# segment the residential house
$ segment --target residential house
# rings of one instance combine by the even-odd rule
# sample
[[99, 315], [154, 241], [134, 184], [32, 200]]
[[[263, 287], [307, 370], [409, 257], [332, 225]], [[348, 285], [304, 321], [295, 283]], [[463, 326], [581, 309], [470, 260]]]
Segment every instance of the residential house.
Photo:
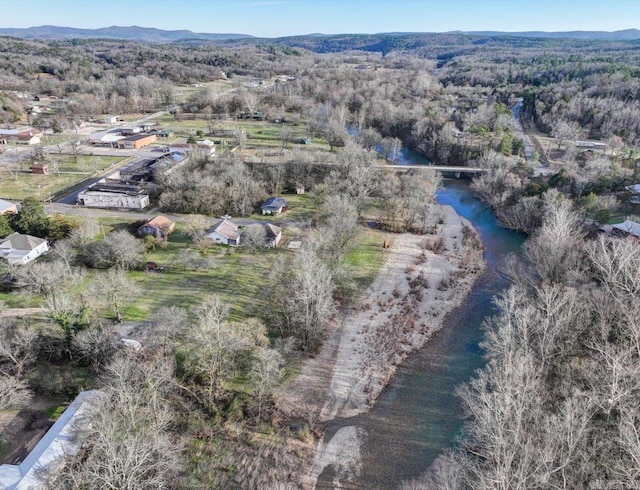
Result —
[[179, 151], [188, 153], [189, 152], [196, 148], [202, 151], [205, 155], [212, 156], [214, 155], [216, 150], [215, 145], [212, 141], [207, 139], [203, 140], [196, 140], [194, 144], [189, 143], [187, 138], [180, 138], [170, 144], [171, 150]]
[[288, 204], [283, 198], [279, 197], [271, 197], [265, 201], [261, 207], [262, 215], [275, 215], [279, 214], [288, 209]]
[[77, 199], [78, 204], [88, 207], [128, 209], [142, 209], [149, 205], [150, 201], [149, 196], [144, 190], [140, 184], [128, 182], [116, 181], [109, 179], [102, 179], [79, 193]]
[[165, 238], [175, 230], [175, 222], [164, 216], [158, 215], [143, 225], [139, 227], [137, 231], [139, 236], [153, 236], [157, 238]]
[[634, 204], [640, 204], [640, 184], [633, 184], [635, 185], [626, 186], [625, 188], [630, 194], [629, 202], [633, 203]]
[[100, 394], [97, 390], [81, 392], [46, 433], [19, 465], [5, 464], [0, 465], [0, 488], [10, 490], [28, 490], [48, 488], [47, 481], [59, 468], [64, 461], [65, 456], [74, 458], [80, 451], [84, 441], [89, 434], [87, 423], [90, 419], [87, 415], [92, 405]]
[[17, 213], [18, 211], [16, 204], [0, 199], [0, 215], [2, 215], [12, 213]]
[[0, 255], [11, 265], [25, 265], [42, 255], [46, 254], [49, 250], [48, 242], [44, 239], [25, 234], [13, 233], [0, 242]]
[[612, 235], [623, 237], [627, 237], [630, 236], [637, 240], [640, 239], [640, 223], [629, 220], [624, 221], [624, 222], [612, 225]]
[[7, 142], [12, 142], [16, 144], [32, 145], [39, 144], [41, 141], [39, 136], [40, 132], [39, 130], [32, 128], [25, 128], [21, 129], [10, 130], [0, 129], [0, 140]]
[[281, 228], [270, 223], [268, 223], [263, 225], [265, 230], [266, 236], [266, 246], [270, 248], [277, 248], [282, 238], [282, 230]]
[[130, 136], [117, 141], [118, 148], [125, 149], [138, 149], [148, 145], [158, 140], [155, 134], [137, 134], [139, 135]]
[[219, 244], [223, 244], [233, 246], [237, 246], [239, 245], [241, 233], [238, 226], [228, 219], [222, 219], [206, 232], [205, 237]]

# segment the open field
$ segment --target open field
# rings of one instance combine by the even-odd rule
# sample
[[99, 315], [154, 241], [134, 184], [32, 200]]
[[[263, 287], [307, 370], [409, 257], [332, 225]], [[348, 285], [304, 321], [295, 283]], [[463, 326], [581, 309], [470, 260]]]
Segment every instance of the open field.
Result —
[[251, 253], [244, 249], [221, 246], [214, 246], [206, 251], [206, 256], [214, 259], [214, 267], [209, 271], [187, 271], [175, 263], [178, 254], [181, 250], [188, 249], [199, 250], [189, 242], [189, 238], [176, 230], [165, 244], [160, 244], [147, 255], [147, 260], [156, 262], [158, 266], [165, 267], [163, 272], [133, 271], [129, 273], [139, 286], [141, 294], [134, 303], [124, 310], [125, 320], [140, 321], [146, 319], [149, 314], [163, 306], [178, 306], [189, 308], [200, 304], [205, 297], [212, 294], [220, 294], [231, 307], [232, 318], [236, 319], [251, 316], [253, 311], [262, 304], [257, 295], [260, 289], [269, 287], [269, 272], [273, 263], [279, 254], [285, 254], [290, 252], [280, 249], [266, 249]]
[[286, 200], [290, 209], [279, 215], [262, 215], [260, 209], [248, 217], [252, 219], [277, 223], [285, 221], [288, 222], [298, 222], [311, 220], [317, 217], [318, 209], [321, 203], [321, 198], [312, 193], [304, 194], [282, 194], [281, 197]]
[[116, 157], [78, 155], [78, 161], [74, 162], [72, 155], [50, 155], [49, 157], [59, 165], [60, 175], [55, 173], [50, 164], [50, 173], [45, 175], [41, 174], [32, 174], [29, 170], [15, 171], [0, 170], [0, 198], [12, 200], [21, 200], [27, 197], [33, 197], [42, 201], [48, 199], [50, 195], [53, 195], [79, 183], [95, 174], [123, 161], [122, 157]]

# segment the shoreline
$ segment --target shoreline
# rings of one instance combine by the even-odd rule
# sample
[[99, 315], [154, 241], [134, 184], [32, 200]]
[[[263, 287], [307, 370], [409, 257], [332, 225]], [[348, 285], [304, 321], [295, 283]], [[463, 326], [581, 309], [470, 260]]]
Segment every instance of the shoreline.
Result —
[[[446, 316], [464, 301], [480, 273], [485, 267], [482, 244], [471, 224], [448, 205], [434, 205], [428, 235], [396, 234], [388, 256], [374, 281], [356, 304], [344, 312], [332, 326], [326, 340], [317, 356], [304, 364], [299, 374], [281, 389], [277, 397], [277, 406], [289, 417], [302, 418], [313, 432], [320, 434], [319, 427], [337, 418], [349, 418], [368, 411], [401, 363], [413, 352], [422, 347], [432, 334], [441, 328]], [[329, 441], [320, 438], [308, 460], [301, 488], [314, 488], [318, 477], [327, 465], [340, 466], [335, 473], [337, 478], [356, 471], [359, 459], [359, 445], [355, 427], [347, 426], [337, 431]]]

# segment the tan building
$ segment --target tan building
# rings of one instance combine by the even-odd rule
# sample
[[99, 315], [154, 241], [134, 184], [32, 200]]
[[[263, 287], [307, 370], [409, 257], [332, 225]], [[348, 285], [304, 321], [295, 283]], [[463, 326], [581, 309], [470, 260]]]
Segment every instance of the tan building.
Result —
[[9, 214], [11, 213], [16, 214], [18, 211], [16, 204], [0, 199], [0, 215]]
[[155, 134], [139, 134], [137, 135], [131, 136], [117, 141], [118, 148], [125, 149], [138, 149], [146, 146], [158, 140]]
[[26, 128], [24, 129], [8, 130], [0, 129], [0, 142], [4, 141], [5, 143], [10, 142], [17, 144], [32, 145], [38, 144], [42, 141], [39, 136], [40, 132], [39, 130], [32, 128]]

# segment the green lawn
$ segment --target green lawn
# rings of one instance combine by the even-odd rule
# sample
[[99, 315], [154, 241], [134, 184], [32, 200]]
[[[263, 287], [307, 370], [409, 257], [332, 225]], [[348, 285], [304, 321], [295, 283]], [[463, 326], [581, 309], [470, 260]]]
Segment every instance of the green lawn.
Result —
[[12, 200], [22, 200], [28, 197], [33, 197], [41, 201], [47, 199], [50, 194], [54, 194], [63, 190], [88, 178], [88, 175], [68, 174], [52, 175], [54, 174], [40, 175], [32, 174], [29, 172], [22, 172], [16, 175], [12, 175], [7, 172], [0, 172], [0, 198]]
[[135, 321], [146, 319], [149, 314], [163, 306], [178, 306], [189, 308], [199, 305], [206, 296], [213, 294], [220, 294], [227, 304], [232, 306], [231, 315], [236, 319], [253, 315], [261, 303], [258, 297], [259, 289], [269, 286], [269, 271], [278, 254], [290, 253], [283, 249], [269, 250], [262, 250], [252, 253], [240, 248], [235, 248], [217, 245], [210, 248], [205, 254], [214, 259], [214, 266], [211, 271], [187, 271], [175, 264], [175, 259], [180, 250], [187, 248], [198, 249], [189, 242], [188, 238], [176, 230], [170, 237], [166, 245], [160, 245], [148, 253], [146, 260], [155, 262], [166, 269], [162, 272], [133, 271], [129, 273], [131, 278], [135, 279], [141, 291], [140, 295], [132, 305], [125, 309], [124, 316], [126, 320]]
[[282, 222], [284, 221], [293, 222], [312, 219], [316, 217], [322, 201], [314, 193], [306, 193], [304, 194], [284, 194], [280, 197], [286, 199], [290, 209], [281, 214], [273, 216], [267, 215], [263, 216], [259, 210], [250, 216], [250, 219], [262, 220], [272, 222]]
[[363, 227], [358, 237], [356, 246], [346, 254], [345, 261], [349, 268], [351, 278], [355, 281], [359, 288], [363, 289], [369, 286], [374, 280], [380, 269], [385, 262], [389, 249], [382, 246], [385, 241], [389, 244], [393, 242], [393, 234], [386, 233], [379, 230]]
[[45, 175], [41, 174], [33, 174], [25, 167], [23, 171], [13, 173], [5, 170], [0, 169], [0, 198], [12, 200], [21, 200], [27, 197], [33, 197], [42, 201], [55, 194], [65, 189], [80, 183], [90, 177], [96, 172], [102, 171], [122, 161], [122, 157], [113, 157], [78, 155], [78, 161], [75, 162], [73, 156], [52, 154], [48, 156], [59, 163], [60, 175], [54, 173], [50, 166], [50, 173]]

